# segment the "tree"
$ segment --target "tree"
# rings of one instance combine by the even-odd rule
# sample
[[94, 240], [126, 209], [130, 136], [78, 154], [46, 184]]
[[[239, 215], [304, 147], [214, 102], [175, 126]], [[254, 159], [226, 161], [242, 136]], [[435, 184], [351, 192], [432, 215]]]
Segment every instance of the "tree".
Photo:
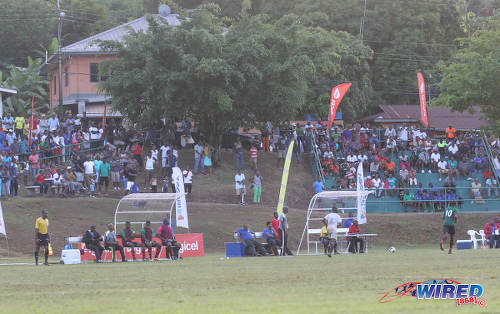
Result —
[[460, 49], [457, 54], [454, 62], [452, 62], [442, 67], [443, 77], [439, 85], [441, 90], [441, 93], [438, 98], [432, 101], [432, 105], [444, 106], [448, 106], [457, 111], [473, 110], [473, 106], [479, 106], [481, 111], [488, 120], [494, 122], [494, 128], [496, 133], [500, 134], [500, 111], [498, 106], [498, 102], [500, 98], [500, 90], [497, 85], [500, 80], [500, 40], [500, 24], [497, 20], [496, 24], [492, 24], [490, 28], [485, 30], [480, 30], [472, 35], [470, 41], [465, 41], [466, 46]]
[[[267, 16], [242, 16], [241, 20], [226, 30], [223, 23], [224, 19], [217, 17], [220, 9], [215, 5], [208, 5], [195, 10], [181, 26], [174, 28], [162, 25], [155, 18], [149, 18], [150, 27], [147, 33], [133, 33], [122, 43], [110, 42], [103, 44], [103, 48], [118, 50], [118, 58], [103, 64], [103, 71], [110, 73], [110, 79], [101, 83], [102, 89], [113, 96], [112, 104], [136, 123], [148, 124], [162, 116], [178, 120], [187, 115], [192, 116], [213, 145], [217, 145], [223, 132], [230, 127], [252, 125], [267, 121], [286, 121], [295, 118], [302, 112], [320, 105], [326, 116], [329, 101], [308, 103], [317, 98], [316, 88], [326, 81], [323, 95], [328, 95], [334, 81], [364, 78], [359, 72], [369, 70], [367, 60], [372, 53], [369, 49], [346, 33], [329, 32], [319, 28], [303, 26], [297, 16], [289, 15], [272, 24]], [[364, 97], [353, 98], [353, 103], [360, 107]], [[366, 88], [364, 92], [371, 91], [365, 80], [359, 84]]]
[[28, 66], [25, 68], [20, 68], [13, 66], [9, 66], [9, 77], [1, 84], [6, 87], [14, 89], [18, 91], [17, 95], [8, 98], [6, 102], [7, 107], [3, 111], [8, 111], [15, 116], [27, 116], [31, 110], [32, 98], [34, 96], [35, 104], [35, 111], [39, 111], [44, 112], [48, 110], [48, 93], [47, 91], [49, 82], [43, 77], [39, 76], [39, 69], [43, 61], [42, 59], [34, 59], [28, 58]]

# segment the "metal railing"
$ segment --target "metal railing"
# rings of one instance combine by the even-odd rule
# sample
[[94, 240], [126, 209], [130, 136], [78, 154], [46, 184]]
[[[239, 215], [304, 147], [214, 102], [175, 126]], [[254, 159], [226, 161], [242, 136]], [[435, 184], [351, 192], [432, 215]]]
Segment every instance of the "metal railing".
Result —
[[[98, 139], [94, 140], [80, 142], [76, 144], [67, 145], [54, 147], [47, 150], [36, 150], [35, 152], [42, 157], [40, 157], [40, 161], [44, 161], [49, 160], [60, 158], [64, 158], [66, 161], [70, 159], [72, 154], [76, 152], [83, 153], [101, 150], [105, 147], [105, 139]], [[22, 161], [27, 161], [31, 153], [31, 152], [22, 154], [18, 154], [19, 160]], [[79, 146], [77, 150], [74, 149], [75, 146]], [[56, 152], [61, 149], [60, 153]]]

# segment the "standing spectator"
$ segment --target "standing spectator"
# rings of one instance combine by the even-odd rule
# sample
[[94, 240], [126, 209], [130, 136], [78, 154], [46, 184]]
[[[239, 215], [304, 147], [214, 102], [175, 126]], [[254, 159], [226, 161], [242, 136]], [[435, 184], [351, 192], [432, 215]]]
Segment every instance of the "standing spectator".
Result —
[[270, 140], [269, 133], [265, 127], [261, 135], [262, 135], [261, 140], [262, 138], [262, 147], [263, 151], [268, 152], [270, 149]]
[[324, 187], [323, 183], [320, 176], [318, 176], [316, 181], [313, 182], [314, 193], [317, 194], [322, 192]]
[[3, 117], [2, 122], [2, 127], [7, 130], [11, 129], [13, 128], [14, 120], [10, 113], [11, 112], [7, 112], [5, 117]]
[[[23, 131], [25, 127], [25, 123], [26, 123], [25, 119], [23, 116], [19, 116], [15, 118], [15, 134], [19, 137], [23, 135]], [[11, 128], [8, 129], [12, 129], [12, 126]]]
[[31, 171], [32, 182], [33, 181], [35, 181], [40, 171], [40, 158], [36, 151], [32, 149], [29, 158], [28, 158]]
[[279, 220], [280, 222], [279, 227], [280, 233], [280, 237], [282, 241], [281, 256], [287, 255], [293, 255], [291, 251], [289, 250], [287, 246], [288, 238], [288, 220], [286, 215], [288, 214], [288, 207], [284, 206], [283, 211], [279, 216]]
[[241, 171], [239, 168], [236, 175], [235, 176], [235, 184], [236, 194], [238, 198], [238, 201], [240, 205], [246, 205], [245, 199], [245, 195], [246, 191], [245, 190], [245, 176]]
[[171, 178], [173, 171], [172, 169], [176, 166], [176, 162], [177, 160], [172, 151], [173, 150], [169, 150], [167, 153], [166, 168], [166, 176], [170, 178]]
[[152, 152], [151, 152], [146, 156], [145, 167], [145, 178], [144, 189], [145, 191], [147, 189], [147, 185], [150, 184], [154, 173], [154, 170], [155, 160], [152, 155]]
[[185, 193], [186, 192], [189, 194], [191, 194], [192, 190], [192, 178], [193, 174], [190, 169], [189, 166], [186, 166], [186, 168], [183, 172], [184, 182]]
[[277, 146], [278, 152], [278, 157], [277, 161], [278, 167], [281, 165], [281, 161], [285, 162], [284, 161], [286, 157], [286, 138], [285, 136], [281, 136], [278, 140]]
[[109, 181], [109, 175], [111, 167], [110, 163], [109, 163], [108, 159], [105, 159], [102, 163], [99, 168], [99, 193], [103, 192], [102, 191], [102, 185], [106, 186], [105, 187], [105, 193], [109, 192], [108, 191]]
[[202, 146], [199, 142], [194, 145], [194, 159], [195, 159], [193, 172], [196, 174], [198, 173], [198, 169], [200, 166], [201, 170], [201, 173], [204, 174], [204, 167], [203, 152], [204, 151], [203, 144]]
[[257, 165], [258, 151], [256, 146], [255, 143], [253, 143], [251, 144], [250, 153], [250, 161], [253, 166], [255, 172], [256, 170], [257, 172]]
[[118, 157], [116, 153], [110, 164], [111, 178], [111, 179], [113, 186], [113, 190], [119, 190], [121, 189], [120, 184], [120, 174], [122, 166]]
[[45, 114], [42, 114], [39, 123], [38, 127], [39, 131], [38, 133], [40, 134], [44, 134], [49, 128], [49, 124]]
[[255, 204], [260, 204], [261, 202], [262, 182], [262, 177], [259, 171], [256, 171], [256, 172], [253, 178], [253, 182], [252, 187], [253, 185], [253, 191], [254, 195], [253, 202]]
[[170, 147], [164, 143], [163, 143], [161, 147], [160, 146], [161, 156], [161, 165], [162, 169], [161, 174], [163, 176], [167, 175], [166, 174], [167, 160], [168, 152], [170, 149]]
[[11, 180], [10, 185], [10, 193], [12, 197], [17, 197], [18, 195], [18, 184], [17, 177], [18, 169], [15, 163], [12, 161], [11, 163], [10, 161], [9, 171]]
[[90, 142], [90, 147], [92, 150], [96, 149], [99, 145], [98, 139], [99, 141], [100, 137], [100, 132], [93, 122], [89, 122], [89, 127], [88, 131], [89, 131], [90, 138], [91, 144]]
[[60, 124], [56, 114], [54, 113], [52, 113], [52, 115], [48, 120], [48, 127], [50, 132], [55, 132], [59, 128]]
[[453, 140], [455, 137], [456, 131], [454, 127], [453, 128], [451, 124], [446, 129], [445, 131], [446, 135], [449, 140]]
[[235, 156], [236, 170], [245, 170], [244, 160], [243, 155], [243, 148], [239, 136], [234, 144], [234, 150]]
[[212, 146], [209, 144], [205, 143], [204, 145], [203, 154], [203, 162], [204, 168], [207, 168], [208, 175], [211, 175], [213, 166], [211, 155], [212, 155]]
[[131, 147], [131, 149], [133, 156], [137, 161], [138, 165], [141, 167], [143, 166], [142, 155], [142, 148], [139, 142], [135, 142]]
[[89, 188], [90, 188], [90, 184], [91, 178], [95, 173], [95, 167], [94, 162], [89, 159], [90, 160], [86, 160], [83, 164], [84, 168], [84, 182], [86, 187]]

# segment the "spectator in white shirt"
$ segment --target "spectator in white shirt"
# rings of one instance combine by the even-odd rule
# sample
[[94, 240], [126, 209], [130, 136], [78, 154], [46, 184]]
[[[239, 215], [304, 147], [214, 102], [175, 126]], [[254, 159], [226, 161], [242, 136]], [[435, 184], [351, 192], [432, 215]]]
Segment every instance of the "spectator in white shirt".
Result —
[[452, 154], [450, 155], [456, 156], [458, 151], [459, 151], [459, 148], [455, 141], [453, 141], [448, 147], [448, 151]]
[[84, 167], [84, 176], [85, 184], [87, 188], [90, 186], [90, 181], [93, 176], [95, 173], [95, 169], [94, 162], [91, 160], [86, 160], [83, 165]]
[[200, 143], [196, 143], [194, 146], [194, 169], [193, 171], [195, 175], [196, 173], [197, 175], [198, 171], [199, 166], [201, 168], [201, 172], [203, 175], [205, 171], [204, 166], [203, 153], [204, 147]]
[[445, 176], [448, 172], [448, 168], [447, 170], [448, 164], [448, 163], [441, 158], [440, 161], [439, 160], [437, 164], [439, 176], [439, 181], [443, 180], [442, 179], [442, 174], [445, 174]]
[[[155, 160], [152, 156], [152, 152], [148, 152], [150, 153], [146, 156], [145, 165], [145, 184], [144, 189], [147, 189], [147, 185], [150, 184], [153, 177], [154, 171]], [[149, 189], [152, 189], [150, 186]]]
[[190, 169], [188, 165], [184, 171], [183, 170], [184, 184], [185, 192], [189, 194], [191, 194], [192, 190], [192, 178], [193, 174]]
[[51, 117], [48, 119], [48, 123], [49, 131], [52, 132], [56, 131], [59, 127], [59, 121], [55, 113], [53, 113]]
[[359, 161], [358, 160], [357, 156], [352, 153], [350, 153], [347, 157], [347, 159], [346, 157], [347, 162], [351, 163], [355, 163]]
[[390, 136], [395, 137], [396, 135], [396, 131], [394, 127], [395, 126], [391, 126], [391, 128], [387, 127], [385, 130], [384, 135], [386, 138], [392, 137]]
[[164, 176], [166, 175], [167, 159], [167, 154], [170, 149], [170, 147], [166, 144], [164, 142], [160, 148], [161, 154], [161, 158], [162, 176]]
[[432, 168], [435, 170], [437, 170], [438, 165], [437, 164], [440, 160], [441, 158], [440, 153], [436, 150], [434, 150], [431, 155], [430, 157], [432, 165]]
[[390, 151], [392, 155], [393, 154], [396, 152], [397, 152], [397, 146], [396, 142], [392, 136], [391, 136], [387, 139], [386, 143], [386, 147], [387, 151]]
[[235, 184], [236, 194], [238, 198], [240, 205], [246, 205], [245, 198], [245, 192], [246, 194], [245, 187], [245, 176], [241, 171], [239, 168], [236, 175], [235, 176]]
[[402, 127], [399, 134], [399, 140], [401, 141], [401, 145], [404, 149], [405, 148], [407, 147], [408, 139], [408, 131], [406, 127]]
[[327, 151], [324, 152], [323, 157], [325, 159], [333, 159], [334, 155], [332, 151], [331, 151], [329, 147], [328, 147]]

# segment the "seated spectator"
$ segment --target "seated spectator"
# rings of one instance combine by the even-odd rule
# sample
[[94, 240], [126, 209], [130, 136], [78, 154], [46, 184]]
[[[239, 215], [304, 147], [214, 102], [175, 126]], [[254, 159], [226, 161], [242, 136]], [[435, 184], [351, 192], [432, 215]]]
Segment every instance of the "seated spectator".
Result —
[[440, 155], [441, 155], [441, 157], [445, 156], [446, 152], [446, 142], [443, 141], [443, 139], [440, 139], [436, 146], [438, 150]]
[[388, 192], [389, 196], [394, 197], [395, 193], [396, 185], [397, 181], [395, 177], [394, 177], [392, 173], [389, 173], [389, 177], [387, 178], [388, 186]]
[[101, 238], [100, 234], [96, 231], [96, 226], [92, 225], [89, 230], [86, 231], [83, 236], [82, 240], [87, 248], [94, 252], [95, 256], [95, 262], [100, 264], [100, 260], [103, 250], [104, 252], [104, 248], [100, 245]]
[[458, 161], [456, 160], [454, 155], [452, 155], [448, 161], [448, 166], [449, 172], [453, 175], [458, 179]]
[[39, 186], [41, 196], [42, 195], [47, 195], [49, 184], [45, 181], [45, 177], [44, 172], [40, 172], [36, 178], [35, 181], [34, 185], [37, 186]]
[[280, 243], [277, 237], [277, 235], [273, 228], [272, 224], [269, 220], [266, 224], [266, 228], [263, 231], [263, 235], [266, 240], [267, 243], [271, 249], [272, 253], [276, 256], [279, 256], [278, 247], [280, 247]]
[[373, 175], [377, 174], [379, 171], [380, 165], [379, 161], [374, 159], [370, 164], [370, 173]]
[[415, 207], [415, 212], [419, 211], [423, 211], [425, 201], [424, 200], [423, 192], [419, 190], [418, 190], [416, 194], [414, 195]]
[[453, 140], [448, 147], [448, 151], [450, 155], [450, 156], [455, 157], [457, 156], [459, 149], [458, 145], [457, 144], [456, 140]]
[[478, 204], [483, 204], [484, 202], [481, 191], [481, 188], [482, 186], [478, 179], [477, 178], [470, 184], [470, 188], [471, 198], [474, 199], [470, 202], [473, 204], [475, 203]]
[[263, 256], [265, 256], [269, 255], [266, 251], [264, 247], [257, 241], [254, 238], [254, 236], [252, 232], [249, 228], [248, 224], [243, 224], [242, 228], [236, 230], [243, 242], [245, 247], [245, 251], [246, 253], [247, 251], [250, 256], [257, 256], [257, 252], [258, 253]]
[[418, 182], [415, 170], [412, 170], [409, 175], [408, 182], [409, 180], [409, 186], [412, 187], [416, 187], [418, 186]]
[[[354, 220], [352, 224], [349, 228], [348, 235], [347, 239], [348, 241], [349, 252], [354, 253], [363, 253], [364, 251], [364, 242], [362, 238], [357, 236], [357, 235], [361, 233], [357, 220]], [[359, 252], [358, 249], [358, 243], [359, 245]]]
[[408, 183], [409, 172], [406, 166], [405, 165], [401, 165], [401, 168], [399, 172], [400, 180], [403, 186]]
[[395, 175], [395, 166], [396, 166], [394, 161], [390, 160], [388, 161], [386, 161], [385, 166], [386, 171], [390, 174]]
[[[431, 166], [434, 171], [437, 171], [438, 167], [438, 163], [441, 159], [441, 156], [439, 152], [435, 149], [431, 154], [430, 157], [431, 162]], [[431, 173], [430, 169], [429, 172], [430, 173]]]
[[422, 173], [424, 173], [426, 168], [427, 170], [428, 168], [429, 173], [431, 173], [430, 164], [430, 156], [428, 152], [424, 150], [419, 153], [417, 163], [416, 165], [418, 170]]
[[473, 168], [464, 155], [458, 165], [458, 172], [468, 180], [472, 180], [471, 175]]
[[451, 172], [449, 172], [447, 177], [445, 179], [443, 186], [447, 188], [455, 188], [456, 186], [456, 184], [454, 180]]
[[448, 174], [448, 163], [444, 161], [443, 157], [441, 157], [437, 164], [439, 176], [439, 181], [442, 181], [442, 175], [444, 174]]
[[405, 209], [405, 212], [407, 212], [409, 207], [413, 205], [413, 197], [414, 197], [412, 193], [408, 190], [406, 190], [403, 197], [403, 205]]
[[498, 199], [499, 194], [498, 190], [497, 181], [493, 176], [489, 176], [485, 181], [485, 185], [487, 192], [488, 198], [491, 198], [492, 192], [493, 190], [493, 192]]
[[396, 142], [392, 136], [388, 138], [386, 142], [386, 150], [392, 154], [390, 155], [392, 155], [398, 151]]
[[325, 152], [324, 151], [323, 158], [326, 159], [333, 159], [334, 155], [329, 146]]
[[53, 184], [56, 188], [56, 191], [58, 195], [60, 194], [63, 187], [63, 177], [60, 170], [56, 170], [56, 171], [52, 176], [52, 186]]
[[488, 160], [484, 157], [483, 157], [480, 153], [476, 155], [473, 160], [475, 169], [478, 170], [482, 170], [487, 164]]
[[351, 212], [348, 213], [348, 218], [344, 220], [343, 224], [343, 228], [349, 228], [352, 224], [354, 220], [353, 215], [353, 213]]

